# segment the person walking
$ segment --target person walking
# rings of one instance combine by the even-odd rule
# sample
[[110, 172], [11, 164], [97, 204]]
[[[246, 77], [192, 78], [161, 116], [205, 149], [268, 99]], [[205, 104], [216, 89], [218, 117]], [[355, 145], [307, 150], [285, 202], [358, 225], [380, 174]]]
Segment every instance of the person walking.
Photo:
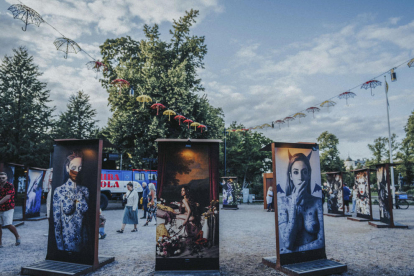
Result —
[[272, 209], [273, 205], [273, 189], [271, 185], [268, 189], [266, 198], [267, 206], [267, 212], [271, 212], [273, 208]]
[[156, 190], [155, 185], [152, 183], [150, 183], [148, 189], [149, 187], [150, 192], [147, 199], [149, 203], [147, 204], [149, 205], [148, 210], [148, 217], [146, 222], [143, 226], [147, 226], [150, 221], [151, 223], [153, 217], [155, 221], [155, 226], [156, 224], [156, 217], [157, 209]]
[[142, 198], [143, 198], [142, 202], [144, 211], [144, 215], [139, 219], [146, 219], [146, 215], [148, 211], [148, 198], [150, 191], [148, 186], [146, 182], [144, 182], [142, 183], [143, 191]]
[[7, 181], [7, 174], [4, 172], [0, 172], [0, 248], [3, 248], [2, 241], [2, 226], [4, 226], [13, 233], [16, 239], [15, 245], [17, 246], [20, 245], [21, 241], [20, 237], [16, 229], [13, 225], [13, 219], [15, 203], [15, 191], [13, 185]]
[[344, 206], [344, 211], [346, 206], [346, 213], [349, 213], [349, 204], [351, 192], [352, 191], [348, 188], [346, 183], [344, 183], [343, 186], [343, 194]]
[[138, 231], [137, 227], [138, 221], [138, 200], [139, 196], [137, 192], [133, 189], [133, 185], [130, 181], [127, 185], [127, 190], [128, 188], [129, 193], [124, 194], [123, 198], [127, 200], [124, 211], [122, 226], [120, 230], [117, 230], [118, 233], [123, 233], [125, 228], [126, 224], [134, 224], [134, 229], [130, 232], [136, 232]]
[[356, 202], [358, 194], [358, 190], [356, 185], [353, 186], [352, 195], [352, 212], [350, 213], [354, 213], [355, 211], [356, 206]]

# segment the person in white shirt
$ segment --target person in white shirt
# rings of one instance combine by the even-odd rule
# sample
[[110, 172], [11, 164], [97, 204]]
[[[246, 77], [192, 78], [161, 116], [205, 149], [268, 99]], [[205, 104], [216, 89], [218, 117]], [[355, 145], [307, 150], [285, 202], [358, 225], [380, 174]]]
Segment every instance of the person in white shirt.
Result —
[[271, 212], [274, 208], [273, 207], [273, 189], [271, 185], [268, 189], [266, 198], [267, 206], [267, 212]]
[[138, 202], [139, 196], [137, 192], [133, 189], [133, 185], [130, 181], [127, 185], [127, 190], [128, 188], [129, 193], [124, 194], [123, 198], [127, 200], [124, 211], [122, 226], [120, 230], [117, 230], [118, 233], [123, 233], [125, 228], [126, 224], [134, 224], [134, 229], [130, 232], [137, 232], [138, 230], [137, 226], [138, 224]]
[[352, 212], [350, 213], [354, 213], [355, 212], [356, 202], [358, 194], [358, 190], [356, 185], [354, 185], [352, 192]]

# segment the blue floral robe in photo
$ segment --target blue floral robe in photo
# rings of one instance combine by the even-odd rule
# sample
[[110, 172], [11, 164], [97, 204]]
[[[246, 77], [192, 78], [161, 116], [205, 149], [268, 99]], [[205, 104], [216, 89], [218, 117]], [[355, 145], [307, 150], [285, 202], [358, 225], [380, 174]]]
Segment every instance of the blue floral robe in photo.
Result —
[[68, 181], [54, 191], [53, 198], [53, 213], [55, 234], [58, 251], [59, 250], [74, 252], [79, 252], [86, 244], [87, 236], [83, 221], [84, 214], [88, 210], [89, 194], [88, 188], [78, 185], [74, 188], [74, 184], [69, 178]]

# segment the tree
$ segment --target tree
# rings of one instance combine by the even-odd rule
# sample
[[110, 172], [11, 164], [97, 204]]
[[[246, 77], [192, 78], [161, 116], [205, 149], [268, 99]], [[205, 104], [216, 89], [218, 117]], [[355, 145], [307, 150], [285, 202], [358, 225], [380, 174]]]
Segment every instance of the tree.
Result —
[[[266, 137], [262, 133], [249, 131], [247, 132], [232, 132], [226, 140], [226, 166], [229, 172], [228, 175], [237, 176], [239, 181], [243, 183], [243, 187], [246, 188], [248, 183], [252, 183], [258, 179], [262, 178], [262, 174], [270, 169], [272, 165], [271, 152], [260, 151], [263, 147], [273, 142], [272, 140]], [[241, 124], [237, 124], [237, 122], [233, 122], [228, 129], [238, 129], [245, 127]], [[221, 159], [224, 163], [223, 151], [221, 151]]]
[[96, 123], [99, 121], [94, 119], [97, 113], [90, 103], [90, 96], [82, 91], [76, 93], [71, 95], [68, 102], [66, 111], [61, 113], [55, 127], [55, 137], [58, 139], [65, 139], [69, 138], [84, 139], [95, 138], [98, 130]]
[[320, 158], [321, 168], [321, 172], [325, 172], [344, 171], [345, 169], [343, 160], [340, 159], [339, 155], [339, 151], [337, 148], [339, 141], [337, 137], [333, 134], [332, 134], [325, 130], [317, 139], [321, 153]]
[[[374, 157], [372, 161], [374, 162], [372, 163], [378, 164], [382, 162], [388, 162], [390, 161], [389, 154], [389, 138], [387, 137], [379, 137], [374, 140], [374, 144], [368, 144], [368, 147], [372, 153]], [[391, 146], [393, 157], [394, 160], [397, 156], [393, 153], [396, 153], [400, 145], [397, 141], [397, 137], [398, 137], [394, 132], [391, 136]]]
[[0, 67], [0, 148], [1, 156], [5, 161], [14, 162], [41, 167], [47, 167], [49, 162], [49, 154], [52, 148], [52, 141], [50, 134], [52, 123], [52, 114], [54, 107], [48, 107], [50, 92], [46, 88], [46, 83], [41, 82], [37, 79], [42, 75], [37, 66], [33, 64], [33, 57], [28, 55], [26, 48], [20, 47], [17, 49], [13, 49], [14, 56], [5, 56]]
[[[220, 138], [223, 126], [223, 112], [221, 108], [215, 108], [211, 106], [205, 95], [201, 97], [195, 93], [204, 91], [196, 71], [204, 68], [203, 60], [207, 50], [204, 37], [190, 36], [190, 28], [199, 12], [192, 10], [183, 17], [173, 23], [173, 28], [170, 32], [172, 37], [170, 42], [162, 41], [156, 24], [152, 27], [144, 26], [145, 39], [138, 42], [128, 37], [109, 39], [100, 47], [104, 62], [108, 67], [108, 71], [104, 73], [105, 79], [101, 80], [102, 84], [107, 90], [109, 94], [109, 103], [113, 116], [109, 119], [107, 128], [103, 131], [111, 142], [119, 148], [126, 158], [124, 164], [136, 167], [142, 166], [142, 157], [156, 157], [157, 149], [155, 139], [160, 138]], [[156, 116], [156, 110], [151, 110], [148, 103], [143, 105], [135, 100], [137, 95], [146, 95], [151, 97], [154, 102], [160, 102], [177, 113], [208, 126], [201, 134], [200, 130], [195, 131], [184, 124], [179, 125], [178, 121], [163, 115]], [[132, 86], [136, 94], [131, 98], [128, 89], [119, 89], [110, 84], [116, 78], [126, 79]]]
[[413, 166], [414, 160], [414, 110], [409, 117], [406, 125], [404, 128], [406, 135], [401, 144], [399, 150], [397, 154], [397, 158], [403, 163], [396, 168], [401, 174], [405, 183], [409, 185], [414, 182], [414, 164]]

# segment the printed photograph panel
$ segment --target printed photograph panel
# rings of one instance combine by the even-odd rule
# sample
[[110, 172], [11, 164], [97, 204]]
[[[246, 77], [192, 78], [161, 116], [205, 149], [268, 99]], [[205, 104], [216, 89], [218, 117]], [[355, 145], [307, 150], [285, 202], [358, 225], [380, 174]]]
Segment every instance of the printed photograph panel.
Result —
[[277, 184], [277, 197], [279, 236], [279, 253], [283, 254], [321, 249], [325, 247], [324, 230], [321, 179], [320, 173], [319, 150], [296, 148], [275, 148], [275, 165]]
[[71, 262], [85, 264], [93, 264], [94, 260], [95, 246], [96, 221], [97, 211], [96, 206], [99, 183], [98, 175], [99, 173], [99, 140], [71, 141], [59, 142], [55, 147], [53, 162], [53, 168], [51, 210], [51, 222], [49, 225], [49, 235], [47, 259]]
[[327, 174], [328, 192], [328, 200], [327, 204], [328, 208], [328, 213], [339, 214], [343, 214], [343, 198], [342, 179], [341, 174], [337, 173], [339, 174]]
[[162, 192], [157, 209], [156, 254], [157, 258], [183, 258], [187, 259], [192, 258], [219, 258], [218, 236], [215, 235], [218, 230], [218, 202], [210, 202], [209, 159], [208, 145], [202, 145], [192, 144], [190, 148], [178, 143], [176, 146], [167, 148], [165, 164], [165, 176], [162, 184]]
[[370, 189], [368, 181], [368, 171], [362, 171], [355, 173], [355, 188], [356, 188], [358, 192], [356, 200], [356, 208], [357, 216], [359, 217], [370, 218], [371, 216], [371, 207], [370, 209], [371, 202], [369, 190]]
[[377, 177], [378, 197], [380, 216], [380, 221], [386, 223], [390, 224], [391, 222], [391, 210], [392, 206], [390, 206], [389, 201], [389, 196], [391, 196], [388, 192], [387, 173], [386, 166], [378, 166], [377, 169], [376, 173]]
[[40, 212], [42, 192], [42, 184], [44, 173], [45, 172], [41, 170], [29, 169], [28, 174], [28, 184], [26, 200], [26, 208], [25, 210], [26, 214], [26, 218], [36, 217], [40, 217]]

